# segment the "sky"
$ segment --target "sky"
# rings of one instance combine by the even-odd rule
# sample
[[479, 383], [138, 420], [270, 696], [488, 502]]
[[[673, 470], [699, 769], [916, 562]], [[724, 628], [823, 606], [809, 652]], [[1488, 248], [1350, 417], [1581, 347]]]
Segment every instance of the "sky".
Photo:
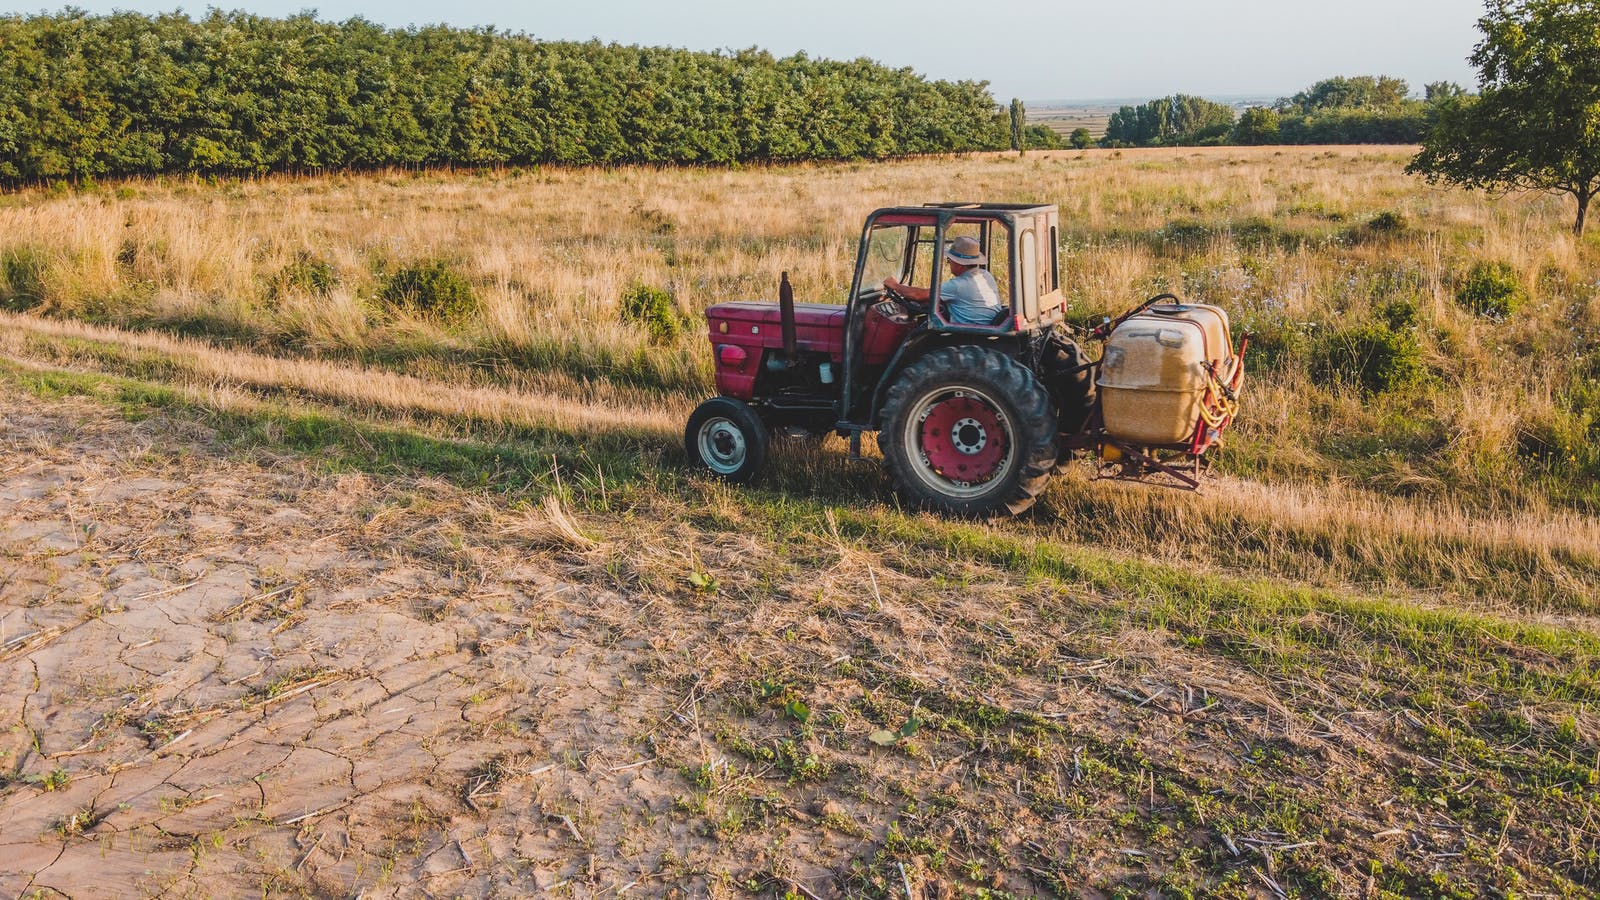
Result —
[[[518, 3], [511, 0], [329, 0], [313, 5], [301, 0], [215, 0], [211, 5], [279, 17], [312, 8], [323, 19], [363, 18], [396, 27], [444, 22], [456, 26], [491, 26], [540, 37], [682, 47], [699, 50], [760, 47], [784, 56], [801, 50], [814, 57], [849, 59], [865, 56], [896, 67], [908, 66], [931, 78], [987, 80], [996, 99], [1146, 99], [1180, 92], [1215, 97], [1276, 97], [1289, 95], [1332, 75], [1392, 75], [1407, 79], [1418, 94], [1428, 81], [1450, 80], [1472, 88], [1475, 74], [1466, 60], [1479, 36], [1474, 24], [1483, 11], [1482, 0], [1255, 0], [968, 0], [813, 0], [775, 3], [744, 0], [566, 0]], [[107, 3], [78, 1], [73, 5], [97, 13], [120, 9], [148, 12], [182, 10], [202, 16], [208, 4], [123, 0]], [[35, 12], [40, 8], [10, 7], [10, 12]]]

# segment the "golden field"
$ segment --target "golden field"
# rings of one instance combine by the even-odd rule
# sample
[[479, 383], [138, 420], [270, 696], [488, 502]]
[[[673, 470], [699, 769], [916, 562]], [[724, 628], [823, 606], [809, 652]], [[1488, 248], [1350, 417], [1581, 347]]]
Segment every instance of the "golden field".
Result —
[[[144, 893], [201, 892], [208, 882], [299, 895], [528, 892], [833, 896], [1440, 896], [1588, 894], [1596, 883], [1600, 549], [1600, 244], [1570, 236], [1568, 200], [1435, 189], [1404, 173], [1405, 149], [1341, 147], [1060, 152], [769, 168], [404, 172], [215, 183], [158, 181], [0, 195], [0, 305], [0, 371], [8, 385], [3, 522], [0, 661], [20, 672], [60, 671], [62, 689], [22, 675], [0, 708], [16, 710], [0, 801], [30, 860], [60, 854], [66, 894], [111, 853]], [[687, 412], [712, 389], [700, 309], [719, 301], [771, 296], [786, 270], [800, 300], [843, 300], [864, 214], [879, 206], [953, 199], [1057, 203], [1062, 209], [1062, 282], [1082, 323], [1164, 290], [1223, 306], [1253, 339], [1243, 415], [1197, 496], [1062, 476], [1028, 517], [994, 524], [947, 522], [899, 509], [876, 470], [845, 464], [841, 444], [781, 447], [769, 474], [737, 491], [685, 471], [679, 440]], [[406, 595], [371, 595], [372, 616], [410, 622], [436, 646], [404, 664], [463, 673], [417, 742], [471, 748], [417, 768], [377, 730], [342, 739], [336, 723], [371, 712], [354, 687], [389, 663], [330, 650], [360, 633], [348, 598], [379, 562], [412, 573]], [[193, 765], [238, 745], [221, 730], [273, 745], [271, 716], [302, 701], [309, 745], [397, 768], [395, 786], [300, 784], [283, 797], [225, 783], [123, 796], [95, 779], [156, 766], [171, 741]], [[166, 695], [141, 666], [82, 672], [74, 658], [124, 659], [115, 645], [80, 647], [76, 622], [139, 624], [141, 599], [236, 566], [253, 572], [206, 622], [219, 671], [195, 675], [206, 706]], [[384, 299], [395, 271], [434, 261], [472, 291], [469, 310], [440, 317]], [[1415, 366], [1384, 390], [1325, 361], [1372, 328], [1397, 336]], [[658, 338], [621, 316], [621, 297], [638, 284], [668, 290], [685, 327]], [[1461, 295], [1483, 263], [1504, 264], [1521, 301], [1505, 315], [1465, 308]], [[138, 510], [83, 486], [129, 479], [166, 483]], [[197, 533], [188, 521], [235, 520], [258, 550]], [[263, 530], [247, 498], [261, 489], [290, 527]], [[218, 808], [183, 831], [167, 819], [212, 793]], [[423, 702], [379, 677], [374, 710]], [[578, 668], [526, 669], [560, 646], [588, 661]], [[287, 640], [253, 675], [229, 661]], [[17, 890], [55, 884], [29, 862], [15, 872]], [[121, 589], [130, 560], [160, 582]], [[885, 748], [866, 735], [917, 723]], [[110, 525], [147, 528], [142, 545]]]

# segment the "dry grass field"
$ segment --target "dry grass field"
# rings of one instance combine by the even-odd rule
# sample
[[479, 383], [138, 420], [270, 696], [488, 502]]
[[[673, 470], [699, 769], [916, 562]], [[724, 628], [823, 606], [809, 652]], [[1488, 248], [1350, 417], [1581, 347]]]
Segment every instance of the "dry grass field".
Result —
[[[1222, 148], [1014, 155], [739, 170], [536, 170], [134, 183], [0, 198], [0, 401], [0, 894], [51, 896], [734, 896], [1433, 897], [1593, 895], [1600, 871], [1600, 242], [1571, 238], [1563, 201], [1434, 190], [1403, 174], [1404, 151], [1378, 148]], [[1224, 306], [1254, 339], [1244, 413], [1202, 494], [1157, 491], [1066, 475], [1026, 518], [983, 525], [900, 510], [874, 466], [849, 465], [839, 445], [781, 446], [767, 476], [734, 491], [686, 470], [680, 445], [683, 417], [711, 388], [699, 310], [721, 300], [769, 296], [787, 270], [802, 301], [842, 299], [863, 214], [885, 204], [975, 198], [1061, 205], [1063, 280], [1084, 323], [1164, 289]], [[654, 333], [621, 315], [620, 297], [638, 285], [667, 290], [680, 311]], [[460, 303], [444, 313], [394, 292], [409, 271]]]

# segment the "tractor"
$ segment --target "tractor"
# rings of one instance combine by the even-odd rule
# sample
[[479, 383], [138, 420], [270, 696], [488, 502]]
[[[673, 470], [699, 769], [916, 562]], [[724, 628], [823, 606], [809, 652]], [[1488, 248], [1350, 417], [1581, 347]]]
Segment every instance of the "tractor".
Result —
[[[1098, 460], [1098, 475], [1198, 488], [1201, 457], [1232, 421], [1242, 380], [1244, 347], [1233, 351], [1223, 310], [1161, 294], [1089, 330], [1086, 337], [1101, 346], [1093, 359], [1065, 324], [1065, 299], [1059, 283], [1058, 210], [1050, 204], [939, 203], [875, 210], [864, 223], [850, 293], [843, 304], [795, 303], [786, 272], [780, 280], [778, 301], [723, 302], [706, 309], [718, 395], [700, 404], [688, 419], [684, 441], [690, 461], [731, 483], [746, 483], [763, 467], [774, 433], [823, 436], [832, 431], [849, 440], [850, 458], [859, 460], [862, 434], [873, 430], [895, 489], [908, 504], [948, 514], [981, 517], [1018, 513], [1030, 507], [1049, 479], [1078, 453]], [[940, 299], [946, 249], [960, 236], [976, 239], [1004, 302], [989, 322], [958, 323]], [[902, 294], [885, 286], [885, 279], [914, 288]]]

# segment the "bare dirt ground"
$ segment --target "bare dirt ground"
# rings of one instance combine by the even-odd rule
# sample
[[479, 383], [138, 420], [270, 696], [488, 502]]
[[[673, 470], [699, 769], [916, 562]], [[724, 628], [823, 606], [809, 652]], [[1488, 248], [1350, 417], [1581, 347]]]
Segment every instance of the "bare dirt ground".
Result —
[[[230, 442], [198, 411], [119, 414], [112, 392], [105, 399], [0, 397], [0, 896], [107, 896], [960, 896], [983, 884], [1003, 895], [1119, 896], [1209, 886], [1218, 897], [1411, 895], [1429, 885], [1548, 885], [1576, 897], [1594, 859], [1592, 783], [1590, 660], [1564, 644], [1515, 645], [1475, 625], [1462, 648], [1505, 660], [1472, 708], [1392, 702], [1400, 689], [1441, 691], [1355, 608], [1300, 612], [1280, 627], [1221, 635], [1246, 647], [1234, 656], [1119, 611], [1104, 590], [1015, 573], [912, 540], [843, 538], [831, 511], [807, 534], [781, 533], [716, 487], [686, 498], [654, 487], [577, 524], [561, 506], [424, 478], [327, 473], [316, 458], [266, 452], [273, 440]], [[1459, 736], [1481, 719], [1513, 747], [1503, 759]], [[1286, 666], [1273, 653], [1300, 660], [1288, 633], [1311, 635], [1331, 652]]]
[[[663, 821], [647, 854], [622, 837], [671, 805], [682, 780], [633, 740], [677, 700], [649, 703], [630, 674], [651, 652], [626, 598], [565, 583], [513, 557], [467, 562], [438, 548], [465, 545], [466, 528], [427, 511], [449, 489], [424, 483], [377, 484], [359, 476], [315, 477], [303, 462], [276, 459], [248, 465], [210, 453], [203, 431], [180, 436], [125, 421], [102, 406], [67, 400], [40, 405], [6, 397], [0, 403], [0, 764], [0, 896], [232, 895], [292, 892], [335, 896], [524, 894], [563, 883], [616, 888], [648, 878], [682, 831]], [[636, 688], [626, 705], [615, 701], [630, 677]]]

